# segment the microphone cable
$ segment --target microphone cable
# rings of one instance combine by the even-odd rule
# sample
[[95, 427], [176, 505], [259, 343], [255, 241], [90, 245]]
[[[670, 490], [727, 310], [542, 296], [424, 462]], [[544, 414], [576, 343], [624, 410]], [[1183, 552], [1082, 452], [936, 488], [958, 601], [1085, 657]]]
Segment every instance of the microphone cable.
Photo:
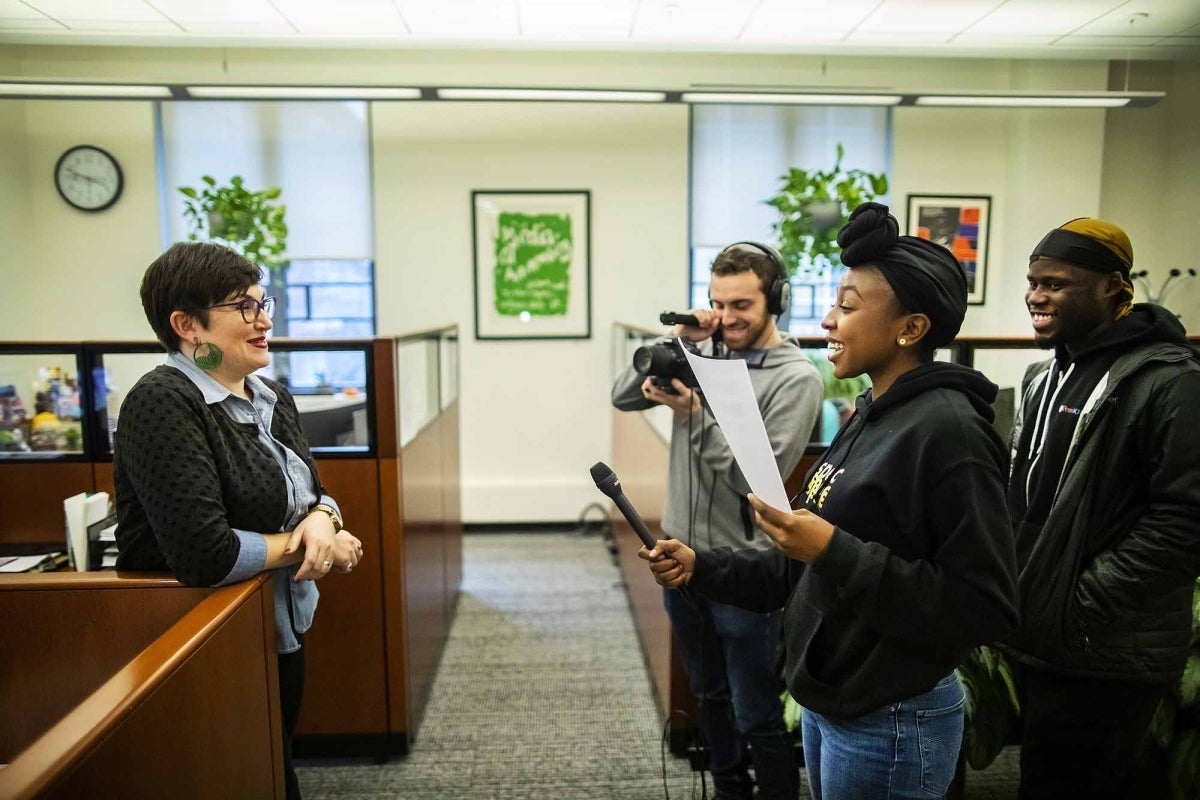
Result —
[[[689, 413], [687, 427], [688, 517], [688, 545], [694, 552], [698, 500], [703, 488], [703, 481], [700, 473], [703, 467], [703, 459], [693, 450], [692, 442], [694, 414]], [[695, 614], [699, 629], [697, 638], [699, 673], [697, 683], [703, 689], [699, 695], [693, 693], [702, 715], [704, 702], [703, 688], [706, 684], [705, 663], [705, 637], [708, 619], [697, 598], [681, 595]], [[707, 784], [705, 777], [707, 767], [704, 756], [709, 747], [698, 719], [694, 726], [689, 725], [692, 731], [692, 746], [700, 754], [698, 776], [701, 792], [701, 800], [707, 800]], [[664, 793], [666, 790], [665, 748], [671, 719], [680, 714], [686, 723], [690, 723], [689, 715], [679, 708], [668, 714], [664, 723], [663, 762]], [[701, 437], [700, 448], [702, 451], [705, 435], [703, 424], [706, 406], [701, 398]], [[711, 530], [707, 538], [711, 550]], [[695, 484], [699, 484], [699, 491], [694, 492]], [[694, 777], [692, 796], [694, 796]]]

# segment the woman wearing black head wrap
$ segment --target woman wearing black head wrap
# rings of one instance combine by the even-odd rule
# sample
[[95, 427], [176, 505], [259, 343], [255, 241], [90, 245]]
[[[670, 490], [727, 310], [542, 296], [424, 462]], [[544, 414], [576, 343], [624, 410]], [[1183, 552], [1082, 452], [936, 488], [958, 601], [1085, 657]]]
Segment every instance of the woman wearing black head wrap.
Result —
[[873, 387], [857, 399], [856, 411], [809, 473], [793, 513], [772, 509], [751, 495], [759, 526], [777, 542], [777, 551], [692, 551], [673, 539], [644, 554], [660, 582], [674, 587], [684, 583], [718, 601], [763, 610], [784, 607], [788, 689], [802, 706], [805, 759], [814, 798], [828, 800], [942, 796], [955, 771], [963, 725], [963, 692], [953, 671], [973, 647], [996, 640], [1016, 624], [1015, 556], [1005, 500], [1006, 448], [991, 425], [996, 387], [977, 371], [932, 360], [934, 350], [953, 341], [965, 315], [967, 287], [962, 268], [944, 247], [898, 233], [898, 224], [883, 205], [868, 203], [856, 209], [838, 237], [848, 269], [840, 284], [836, 303], [823, 321], [837, 378], [868, 374]]

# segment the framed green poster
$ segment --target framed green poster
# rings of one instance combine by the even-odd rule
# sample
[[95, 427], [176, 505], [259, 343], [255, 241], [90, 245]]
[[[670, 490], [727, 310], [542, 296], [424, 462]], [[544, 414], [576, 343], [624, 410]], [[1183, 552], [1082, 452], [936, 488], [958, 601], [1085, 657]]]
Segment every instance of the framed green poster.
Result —
[[590, 191], [493, 191], [477, 190], [472, 192], [474, 267], [475, 327], [476, 339], [565, 339], [590, 338]]

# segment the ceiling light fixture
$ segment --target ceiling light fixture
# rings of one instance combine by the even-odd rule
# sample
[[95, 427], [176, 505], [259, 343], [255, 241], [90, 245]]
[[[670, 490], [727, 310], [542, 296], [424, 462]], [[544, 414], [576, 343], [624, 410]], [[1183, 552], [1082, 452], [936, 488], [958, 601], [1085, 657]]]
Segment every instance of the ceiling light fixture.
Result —
[[751, 93], [729, 92], [684, 92], [681, 96], [681, 100], [686, 103], [711, 104], [808, 105], [861, 105], [892, 106], [900, 104], [904, 98], [900, 95], [846, 93]]
[[1027, 108], [1139, 108], [1153, 105], [1166, 96], [1164, 92], [1097, 91], [1093, 92], [1042, 91], [1036, 92], [974, 91], [947, 92], [834, 90], [788, 92], [641, 90], [520, 88], [456, 88], [360, 86], [314, 86], [180, 85], [72, 83], [18, 79], [0, 82], [0, 98], [68, 99], [279, 100], [443, 100], [655, 103], [851, 106], [905, 106]]
[[972, 107], [1089, 108], [1143, 107], [1152, 105], [1166, 95], [1161, 92], [1133, 92], [1059, 93], [1048, 92], [1044, 93], [975, 93], [918, 95], [914, 101], [914, 105], [950, 107]]
[[416, 100], [421, 98], [421, 90], [416, 88], [313, 86], [187, 86], [186, 91], [191, 97], [199, 99], [216, 99], [331, 100]]
[[0, 82], [0, 97], [50, 98], [97, 99], [122, 99], [126, 98], [141, 99], [169, 98], [173, 95], [168, 86], [147, 85], [92, 84], [74, 83], [30, 82]]
[[560, 89], [513, 89], [491, 88], [442, 88], [437, 90], [437, 97], [442, 100], [560, 101], [589, 102], [639, 102], [650, 103], [665, 102], [666, 92], [654, 91], [586, 90]]

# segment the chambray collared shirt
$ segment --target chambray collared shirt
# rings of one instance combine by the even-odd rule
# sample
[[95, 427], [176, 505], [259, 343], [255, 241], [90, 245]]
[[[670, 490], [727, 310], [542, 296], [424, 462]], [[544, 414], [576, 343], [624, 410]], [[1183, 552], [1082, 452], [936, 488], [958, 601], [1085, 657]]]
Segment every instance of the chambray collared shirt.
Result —
[[[275, 393], [255, 375], [249, 375], [246, 380], [252, 399], [248, 401], [233, 394], [191, 360], [180, 353], [171, 353], [165, 363], [183, 372], [201, 392], [206, 403], [219, 406], [234, 422], [257, 426], [259, 442], [273, 455], [285, 478], [288, 492], [288, 510], [283, 530], [292, 531], [317, 502], [326, 503], [341, 512], [335, 501], [327, 495], [317, 496], [312, 488], [312, 476], [307, 464], [294, 452], [273, 437], [270, 431], [277, 400]], [[301, 647], [298, 637], [310, 628], [319, 596], [315, 581], [293, 581], [300, 564], [279, 568], [274, 585], [274, 605], [277, 653], [293, 653]], [[240, 543], [239, 555], [232, 569], [218, 585], [225, 585], [248, 579], [265, 569], [267, 546], [262, 533], [231, 528]]]

